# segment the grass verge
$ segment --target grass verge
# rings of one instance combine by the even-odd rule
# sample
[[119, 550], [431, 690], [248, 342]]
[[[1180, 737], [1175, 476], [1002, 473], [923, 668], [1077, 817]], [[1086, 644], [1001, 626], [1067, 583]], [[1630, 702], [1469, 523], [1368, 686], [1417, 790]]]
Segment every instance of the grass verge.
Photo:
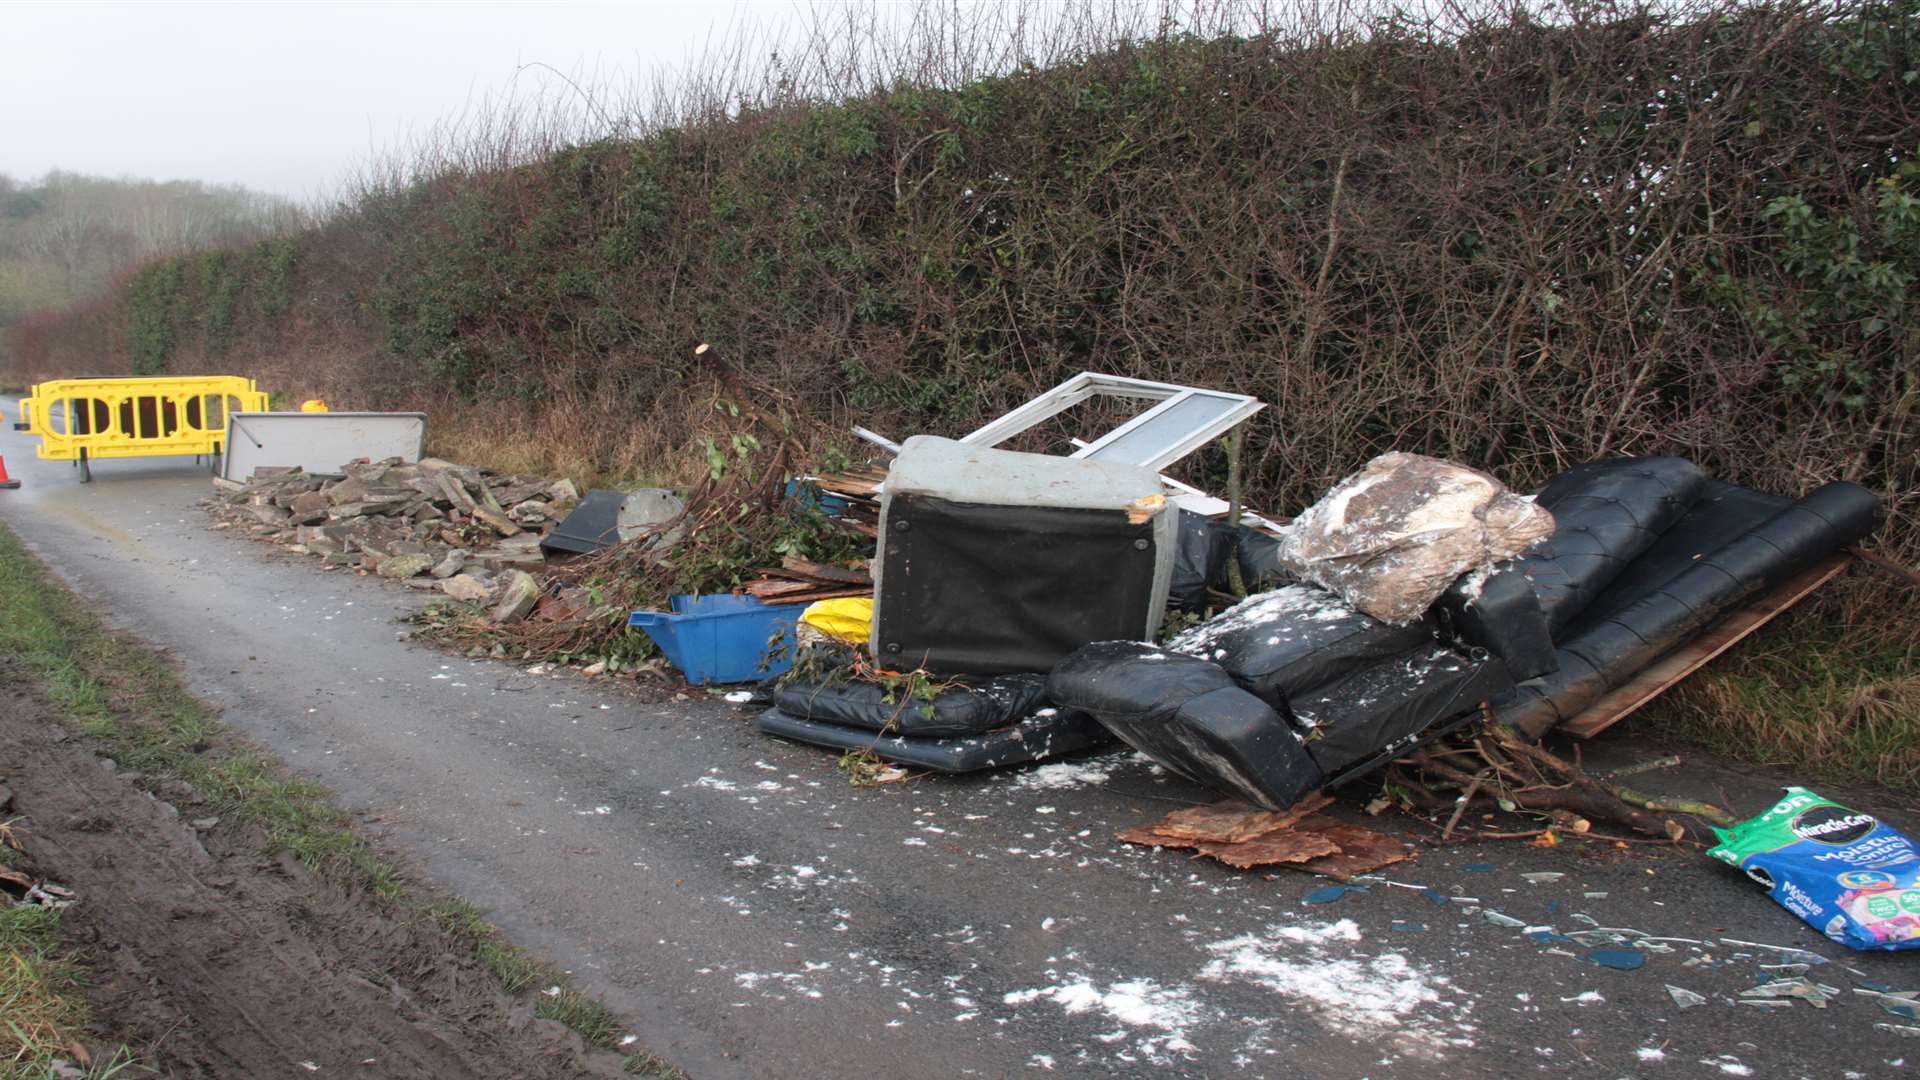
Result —
[[[105, 1060], [95, 1060], [86, 1046], [96, 1027], [85, 997], [85, 971], [59, 938], [61, 911], [49, 908], [0, 906], [0, 1080], [39, 1080], [55, 1076], [55, 1063], [63, 1063], [68, 1075], [98, 1080], [144, 1070], [125, 1046], [114, 1049]], [[0, 867], [13, 867], [22, 863], [13, 821], [0, 820]]]
[[1871, 568], [1856, 567], [1843, 587], [1793, 610], [1662, 696], [1635, 721], [1696, 742], [1730, 758], [1791, 768], [1814, 780], [1869, 782], [1908, 792], [1920, 791], [1920, 595], [1887, 596], [1900, 587]]
[[[268, 852], [290, 851], [315, 871], [433, 921], [467, 946], [508, 993], [535, 993], [535, 1014], [563, 1022], [596, 1048], [617, 1049], [625, 1028], [600, 1001], [567, 987], [565, 977], [511, 943], [469, 903], [427, 897], [351, 827], [351, 817], [331, 803], [324, 788], [291, 775], [278, 761], [226, 728], [211, 709], [188, 692], [164, 659], [135, 641], [106, 630], [86, 605], [48, 572], [4, 525], [0, 525], [0, 647], [59, 709], [67, 723], [96, 742], [99, 751], [144, 776], [146, 784], [179, 778], [195, 788], [224, 822], [256, 826], [266, 834]], [[39, 1013], [16, 1012], [11, 981], [0, 982], [0, 1054], [17, 1016], [45, 1016], [50, 1034], [35, 1035], [33, 1045], [59, 1048], [35, 1053], [66, 1056], [61, 1035], [84, 1023], [85, 1005], [72, 961], [60, 959], [55, 921], [27, 920], [17, 932], [0, 922], [0, 965], [26, 973]], [[648, 1052], [628, 1055], [628, 1072], [671, 1080], [685, 1075]]]

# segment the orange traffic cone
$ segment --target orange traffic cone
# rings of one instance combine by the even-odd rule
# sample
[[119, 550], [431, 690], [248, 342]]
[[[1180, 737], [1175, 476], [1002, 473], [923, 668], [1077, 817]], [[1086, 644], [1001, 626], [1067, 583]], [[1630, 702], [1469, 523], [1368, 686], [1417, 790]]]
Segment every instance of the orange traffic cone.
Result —
[[21, 481], [9, 478], [4, 463], [4, 457], [0, 455], [0, 489], [17, 489], [21, 487]]

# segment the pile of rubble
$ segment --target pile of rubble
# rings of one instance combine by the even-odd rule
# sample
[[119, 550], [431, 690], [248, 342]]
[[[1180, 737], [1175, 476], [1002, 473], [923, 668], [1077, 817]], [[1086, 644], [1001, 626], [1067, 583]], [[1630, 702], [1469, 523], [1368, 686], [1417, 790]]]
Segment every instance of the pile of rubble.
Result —
[[492, 604], [495, 622], [515, 622], [527, 616], [542, 594], [532, 573], [546, 562], [541, 540], [578, 504], [581, 495], [571, 481], [492, 473], [430, 457], [409, 465], [394, 459], [346, 464], [337, 478], [294, 470], [261, 469], [246, 483], [215, 478], [216, 495], [204, 504], [229, 526], [284, 546], [289, 552], [319, 556], [325, 565], [372, 573], [416, 588], [437, 590], [457, 600]]

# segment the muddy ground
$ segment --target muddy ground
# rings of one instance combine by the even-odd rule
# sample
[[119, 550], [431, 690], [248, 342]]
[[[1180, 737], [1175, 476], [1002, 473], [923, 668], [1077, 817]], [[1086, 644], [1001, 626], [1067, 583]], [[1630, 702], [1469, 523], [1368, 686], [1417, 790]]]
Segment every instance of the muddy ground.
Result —
[[519, 1078], [621, 1076], [619, 1056], [591, 1049], [557, 1021], [534, 1018], [531, 1005], [508, 997], [465, 947], [425, 919], [366, 894], [344, 891], [286, 855], [263, 857], [263, 837], [217, 824], [196, 830], [195, 796], [181, 785], [155, 794], [59, 726], [51, 706], [9, 675], [0, 661], [0, 785], [13, 793], [9, 816], [28, 853], [30, 871], [74, 890], [78, 901], [64, 913], [62, 931], [91, 969], [103, 1050], [123, 1042], [166, 1077], [269, 1077], [302, 1076]]

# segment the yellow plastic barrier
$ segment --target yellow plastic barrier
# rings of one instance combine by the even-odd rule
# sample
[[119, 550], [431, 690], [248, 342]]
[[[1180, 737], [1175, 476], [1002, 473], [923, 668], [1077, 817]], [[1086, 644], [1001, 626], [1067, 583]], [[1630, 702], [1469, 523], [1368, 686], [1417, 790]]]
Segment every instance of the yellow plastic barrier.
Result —
[[251, 380], [235, 376], [192, 377], [107, 377], [58, 380], [37, 384], [20, 403], [21, 422], [15, 428], [41, 437], [36, 456], [46, 460], [71, 460], [80, 463], [83, 482], [91, 479], [90, 459], [182, 455], [220, 455], [229, 412], [267, 410], [269, 397]]

